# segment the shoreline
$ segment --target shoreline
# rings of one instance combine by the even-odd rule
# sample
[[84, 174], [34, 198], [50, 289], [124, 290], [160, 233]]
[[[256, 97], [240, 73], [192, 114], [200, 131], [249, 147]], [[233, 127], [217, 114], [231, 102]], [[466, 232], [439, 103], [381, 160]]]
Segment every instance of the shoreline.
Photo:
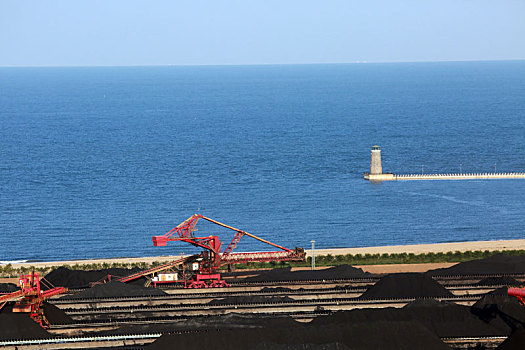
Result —
[[[329, 254], [333, 255], [360, 254], [394, 254], [401, 253], [414, 254], [447, 252], [484, 251], [525, 250], [525, 239], [519, 239], [515, 240], [478, 241], [470, 242], [461, 242], [445, 243], [425, 244], [403, 245], [349, 248], [315, 249], [315, 255], [325, 255]], [[176, 255], [130, 258], [103, 258], [61, 261], [39, 262], [11, 262], [12, 268], [29, 267], [44, 267], [81, 264], [128, 263], [138, 263], [142, 262], [149, 263], [175, 260], [188, 255]], [[305, 248], [306, 256], [312, 256], [312, 249]], [[1, 267], [7, 264], [0, 264]]]

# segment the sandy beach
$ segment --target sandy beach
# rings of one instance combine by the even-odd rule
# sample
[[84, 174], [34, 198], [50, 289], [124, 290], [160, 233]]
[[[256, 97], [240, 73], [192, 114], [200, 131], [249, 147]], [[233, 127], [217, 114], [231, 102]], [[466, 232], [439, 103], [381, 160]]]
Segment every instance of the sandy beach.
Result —
[[[453, 252], [458, 251], [462, 252], [466, 251], [487, 250], [491, 251], [500, 250], [525, 250], [525, 239], [517, 240], [484, 241], [470, 242], [464, 242], [429, 244], [405, 245], [371, 247], [349, 248], [315, 249], [315, 255], [367, 254], [400, 253], [412, 253], [416, 254], [432, 252], [434, 253], [441, 252]], [[170, 261], [181, 258], [180, 254], [170, 256], [143, 257], [135, 258], [118, 258], [96, 259], [44, 262], [20, 263], [13, 263], [12, 266], [16, 268], [24, 266], [29, 267], [41, 267], [82, 264], [123, 263], [136, 263], [143, 262], [148, 263], [166, 261]], [[412, 269], [417, 265], [425, 265], [420, 268], [425, 269], [428, 264], [410, 264]], [[313, 253], [308, 247], [304, 247], [308, 257]], [[399, 264], [395, 264], [392, 269], [399, 269], [403, 267]], [[368, 270], [368, 267], [363, 267]]]
[[[315, 254], [323, 255], [330, 254], [334, 255], [339, 254], [357, 254], [410, 253], [419, 254], [424, 253], [453, 252], [477, 251], [514, 250], [521, 250], [525, 249], [525, 239], [520, 239], [516, 240], [483, 241], [467, 242], [442, 243], [434, 244], [401, 245], [389, 246], [370, 247], [352, 248], [328, 249], [316, 249]], [[307, 252], [307, 256], [311, 254], [311, 249], [305, 249]]]

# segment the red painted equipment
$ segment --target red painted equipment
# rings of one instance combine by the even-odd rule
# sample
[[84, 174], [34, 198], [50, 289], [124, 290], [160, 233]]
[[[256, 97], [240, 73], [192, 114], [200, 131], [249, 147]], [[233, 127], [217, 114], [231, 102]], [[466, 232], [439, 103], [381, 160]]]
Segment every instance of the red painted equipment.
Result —
[[41, 286], [38, 272], [33, 272], [26, 275], [21, 275], [19, 278], [19, 283], [21, 290], [5, 295], [0, 295], [0, 310], [8, 301], [14, 301], [13, 312], [20, 312], [29, 313], [31, 317], [43, 327], [48, 327], [49, 323], [45, 317], [41, 307], [44, 300], [52, 296], [60, 294], [68, 290], [62, 287], [54, 287], [44, 291], [41, 288]]
[[[305, 261], [305, 256], [304, 249], [301, 248], [289, 249], [265, 240], [245, 231], [237, 229], [199, 214], [195, 214], [162, 236], [153, 236], [153, 242], [154, 246], [166, 246], [168, 241], [181, 241], [205, 249], [201, 254], [182, 259], [178, 263], [186, 264], [191, 263], [192, 269], [182, 271], [186, 287], [190, 288], [213, 287], [220, 287], [227, 286], [226, 282], [220, 279], [220, 275], [217, 271], [221, 266], [253, 262], [298, 261]], [[211, 235], [207, 237], [194, 237], [195, 227], [199, 219], [203, 219], [215, 224], [229, 229], [236, 232], [234, 237], [223, 252], [221, 252], [221, 243], [218, 236]], [[281, 250], [270, 252], [238, 253], [231, 253], [243, 236], [247, 236], [277, 248]], [[138, 273], [142, 276], [146, 275], [143, 273]], [[170, 266], [176, 265], [171, 263]]]
[[508, 295], [516, 297], [524, 306], [525, 304], [525, 288], [508, 288]]
[[[183, 264], [195, 256], [187, 256], [189, 257], [179, 259], [166, 264], [161, 265], [142, 271], [136, 273], [125, 277], [118, 278], [117, 280], [121, 282], [128, 282], [136, 279], [142, 277], [156, 274], [157, 273], [171, 268], [175, 268], [179, 265]], [[151, 280], [148, 280], [147, 287], [151, 282]]]

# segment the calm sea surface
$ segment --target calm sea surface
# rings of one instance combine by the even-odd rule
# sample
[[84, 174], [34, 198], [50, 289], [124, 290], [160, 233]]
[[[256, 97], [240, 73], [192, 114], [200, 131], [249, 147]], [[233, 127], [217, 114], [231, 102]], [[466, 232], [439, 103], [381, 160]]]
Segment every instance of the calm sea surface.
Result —
[[[525, 180], [420, 181], [373, 184], [362, 179], [362, 173], [369, 169], [370, 145], [381, 144], [384, 171], [407, 173], [515, 171], [525, 171], [525, 61], [501, 62], [196, 67], [64, 68], [0, 68], [0, 261], [22, 259], [48, 260], [82, 258], [163, 255], [194, 251], [183, 243], [172, 243], [165, 247], [152, 247], [151, 236], [162, 234], [197, 212], [288, 247], [309, 247], [313, 238], [319, 248], [525, 238]], [[203, 236], [216, 233], [228, 241], [234, 234], [202, 222], [197, 233]], [[265, 250], [265, 246], [244, 236], [237, 251]]]

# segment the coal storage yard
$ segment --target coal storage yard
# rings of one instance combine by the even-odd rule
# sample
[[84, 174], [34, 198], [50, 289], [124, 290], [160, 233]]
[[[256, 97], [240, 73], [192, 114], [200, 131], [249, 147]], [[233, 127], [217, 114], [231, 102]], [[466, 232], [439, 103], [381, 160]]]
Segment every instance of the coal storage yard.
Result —
[[[0, 348], [13, 349], [252, 349], [260, 350], [317, 349], [329, 350], [410, 349], [525, 349], [525, 307], [516, 297], [507, 295], [507, 287], [523, 286], [525, 278], [525, 257], [500, 254], [486, 259], [461, 263], [446, 269], [433, 270], [426, 273], [405, 273], [374, 275], [348, 265], [316, 270], [275, 269], [224, 274], [229, 286], [221, 288], [187, 288], [166, 284], [146, 287], [140, 280], [130, 284], [117, 281], [100, 282], [108, 275], [126, 276], [138, 270], [123, 270], [77, 271], [60, 267], [43, 278], [56, 286], [68, 286], [69, 292], [48, 299], [43, 305], [44, 313], [51, 326], [45, 330], [26, 314], [14, 312], [9, 302], [0, 312]], [[0, 284], [0, 292], [14, 292], [16, 285]]]

